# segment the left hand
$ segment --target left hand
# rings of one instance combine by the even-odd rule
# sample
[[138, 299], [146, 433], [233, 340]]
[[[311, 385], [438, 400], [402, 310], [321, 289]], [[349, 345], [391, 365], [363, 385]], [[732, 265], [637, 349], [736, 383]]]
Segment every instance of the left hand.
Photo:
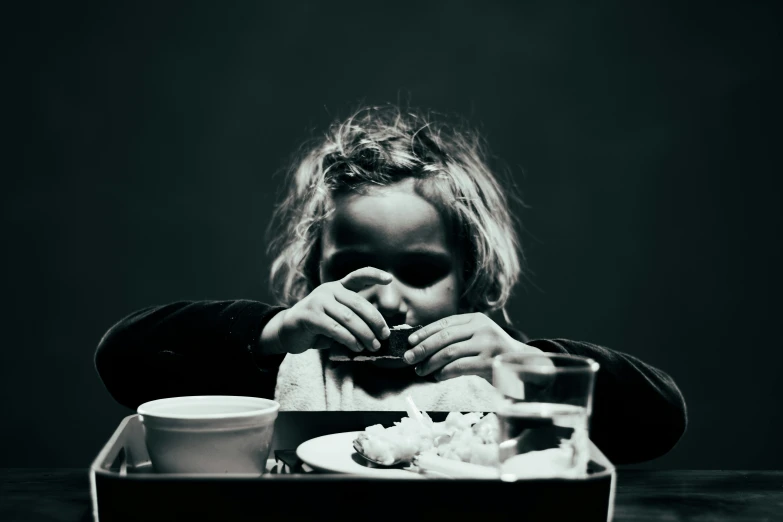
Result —
[[404, 359], [410, 364], [416, 364], [416, 373], [421, 376], [431, 375], [438, 381], [449, 379], [462, 375], [478, 375], [492, 382], [492, 358], [499, 354], [512, 352], [519, 353], [543, 353], [538, 349], [527, 345], [514, 339], [489, 317], [482, 313], [470, 313], [451, 316], [432, 323], [412, 334], [410, 338], [412, 347], [405, 355], [412, 354], [413, 360]]

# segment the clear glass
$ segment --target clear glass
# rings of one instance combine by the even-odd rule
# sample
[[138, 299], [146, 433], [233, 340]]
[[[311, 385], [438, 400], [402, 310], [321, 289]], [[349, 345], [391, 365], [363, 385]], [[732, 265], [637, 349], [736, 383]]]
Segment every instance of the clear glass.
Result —
[[594, 360], [579, 355], [543, 354], [502, 354], [493, 359], [493, 385], [502, 394], [496, 413], [500, 421], [499, 463], [501, 478], [507, 481], [532, 478], [578, 478], [586, 476], [589, 459], [589, 420], [591, 412], [594, 382], [599, 366]]

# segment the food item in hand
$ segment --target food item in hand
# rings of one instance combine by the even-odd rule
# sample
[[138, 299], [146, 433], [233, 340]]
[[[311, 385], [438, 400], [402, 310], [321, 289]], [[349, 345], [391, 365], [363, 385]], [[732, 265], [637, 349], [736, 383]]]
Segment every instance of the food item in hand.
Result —
[[399, 325], [390, 328], [390, 337], [381, 342], [381, 348], [376, 352], [371, 352], [367, 350], [357, 353], [343, 346], [337, 346], [330, 351], [329, 358], [332, 361], [356, 361], [395, 360], [402, 360], [403, 355], [411, 346], [407, 339], [414, 332], [422, 328], [422, 326]]

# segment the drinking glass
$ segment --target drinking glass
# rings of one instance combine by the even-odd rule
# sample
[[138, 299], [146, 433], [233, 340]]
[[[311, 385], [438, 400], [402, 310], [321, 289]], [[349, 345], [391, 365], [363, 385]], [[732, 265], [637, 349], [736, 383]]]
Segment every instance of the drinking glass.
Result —
[[499, 468], [501, 479], [508, 481], [531, 478], [578, 478], [586, 476], [589, 459], [589, 425], [595, 376], [600, 364], [589, 358], [571, 355], [542, 353], [538, 354], [502, 354], [493, 359], [493, 384], [501, 395], [496, 413], [500, 421]]

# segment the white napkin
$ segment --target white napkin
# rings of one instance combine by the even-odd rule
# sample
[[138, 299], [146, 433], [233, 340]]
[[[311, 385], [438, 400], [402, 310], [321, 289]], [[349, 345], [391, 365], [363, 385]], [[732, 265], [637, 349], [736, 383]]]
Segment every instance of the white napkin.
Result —
[[495, 411], [498, 399], [498, 391], [486, 380], [478, 375], [463, 376], [439, 382], [434, 382], [415, 376], [411, 377], [411, 372], [402, 370], [379, 369], [368, 363], [329, 361], [326, 350], [310, 350], [297, 355], [287, 355], [279, 369], [274, 399], [279, 402], [283, 411], [405, 411], [407, 394], [411, 395], [417, 406], [425, 411]]

